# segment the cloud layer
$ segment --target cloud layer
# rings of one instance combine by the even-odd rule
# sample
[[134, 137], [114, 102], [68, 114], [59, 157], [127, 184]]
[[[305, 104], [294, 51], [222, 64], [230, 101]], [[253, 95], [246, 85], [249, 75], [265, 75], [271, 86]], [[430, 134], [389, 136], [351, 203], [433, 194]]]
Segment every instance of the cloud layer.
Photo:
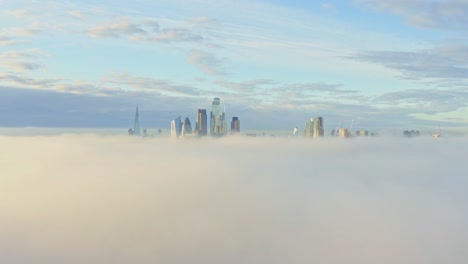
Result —
[[179, 141], [134, 138], [63, 135], [54, 137], [0, 137], [0, 144], [7, 150], [0, 153], [1, 180], [0, 261], [8, 263], [332, 263], [466, 263], [468, 236], [466, 225], [468, 219], [466, 186], [467, 150], [459, 147], [467, 140], [400, 139], [336, 140], [309, 141], [288, 139], [272, 139], [228, 138], [219, 140]]
[[385, 11], [404, 17], [409, 25], [425, 28], [447, 29], [466, 30], [467, 28], [468, 1], [464, 0], [436, 1], [412, 0], [396, 0], [390, 1], [368, 0], [355, 0], [355, 2], [380, 10]]

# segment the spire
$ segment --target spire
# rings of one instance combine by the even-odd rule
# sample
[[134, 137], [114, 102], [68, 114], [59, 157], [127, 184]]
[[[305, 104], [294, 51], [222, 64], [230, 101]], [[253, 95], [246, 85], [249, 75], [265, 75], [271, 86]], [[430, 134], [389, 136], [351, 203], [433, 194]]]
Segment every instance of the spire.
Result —
[[137, 105], [136, 110], [134, 124], [134, 134], [136, 135], [140, 135], [140, 129], [139, 114], [139, 110]]

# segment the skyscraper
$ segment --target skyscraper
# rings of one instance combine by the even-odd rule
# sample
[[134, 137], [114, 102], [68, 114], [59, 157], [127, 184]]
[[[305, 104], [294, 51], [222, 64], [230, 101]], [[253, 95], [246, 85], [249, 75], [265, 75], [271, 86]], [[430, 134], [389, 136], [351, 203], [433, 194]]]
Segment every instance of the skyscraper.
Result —
[[240, 119], [239, 121], [238, 117], [232, 117], [231, 126], [231, 132], [232, 134], [236, 133], [240, 133]]
[[324, 134], [323, 123], [323, 119], [322, 117], [319, 117], [315, 118], [311, 118], [310, 121], [306, 122], [306, 133], [305, 133], [307, 137], [315, 137], [313, 138], [322, 137]]
[[306, 122], [305, 136], [308, 137], [312, 137], [313, 133], [313, 119], [311, 118], [310, 120]]
[[206, 109], [198, 109], [196, 124], [196, 133], [200, 136], [206, 136], [207, 134], [207, 118]]
[[218, 137], [226, 135], [227, 131], [227, 124], [225, 118], [225, 113], [221, 111], [220, 100], [221, 99], [217, 97], [213, 99], [212, 108], [210, 119], [210, 135], [213, 136]]
[[188, 117], [187, 116], [182, 124], [181, 135], [182, 136], [184, 136], [188, 134], [192, 134], [192, 130], [191, 123]]
[[174, 120], [171, 121], [171, 137], [176, 138], [177, 138], [181, 135], [182, 129], [182, 125], [181, 118], [180, 116]]
[[171, 137], [173, 138], [177, 138], [177, 132], [175, 120], [172, 120], [171, 123]]
[[136, 110], [134, 122], [133, 133], [135, 135], [140, 135], [141, 132], [140, 131], [139, 113], [139, 111], [138, 107], [137, 105]]
[[369, 134], [369, 132], [365, 130], [358, 130], [360, 131], [356, 131], [356, 136], [368, 136]]
[[318, 117], [313, 119], [314, 127], [314, 132], [313, 134], [314, 138], [321, 137], [324, 135], [323, 123], [323, 119], [322, 117]]
[[349, 133], [348, 129], [344, 128], [339, 128], [338, 133], [340, 138], [345, 138], [349, 137]]

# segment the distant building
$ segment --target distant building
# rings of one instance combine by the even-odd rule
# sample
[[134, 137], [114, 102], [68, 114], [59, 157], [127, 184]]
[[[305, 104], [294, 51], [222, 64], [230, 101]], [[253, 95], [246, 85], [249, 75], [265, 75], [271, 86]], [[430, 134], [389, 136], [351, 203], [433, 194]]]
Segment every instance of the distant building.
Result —
[[180, 135], [181, 137], [182, 127], [181, 117], [179, 115], [179, 117], [173, 120], [172, 119], [171, 126], [171, 137], [176, 138], [178, 138]]
[[128, 134], [131, 135], [141, 135], [141, 131], [139, 119], [139, 110], [137, 106], [136, 109], [135, 115], [133, 128], [131, 128], [128, 130]]
[[356, 136], [368, 136], [369, 134], [369, 132], [365, 130], [358, 130], [360, 131], [356, 131]]
[[312, 137], [313, 135], [313, 124], [312, 117], [310, 120], [306, 122], [306, 128], [304, 132], [305, 132], [305, 136], [308, 137]]
[[324, 136], [323, 122], [323, 118], [322, 117], [318, 117], [313, 119], [314, 127], [314, 138], [320, 137]]
[[192, 134], [192, 130], [191, 123], [188, 117], [187, 116], [184, 120], [183, 124], [182, 122], [181, 136], [186, 136], [184, 135]]
[[197, 134], [200, 136], [206, 136], [207, 134], [207, 118], [206, 109], [198, 109], [195, 132]]
[[324, 136], [323, 122], [323, 118], [322, 117], [318, 117], [316, 118], [311, 118], [310, 121], [306, 122], [306, 128], [305, 135], [308, 137], [312, 137], [316, 138]]
[[238, 117], [232, 117], [231, 126], [231, 133], [240, 133], [240, 119], [239, 121]]
[[171, 129], [170, 127], [171, 134], [171, 138], [175, 138], [179, 137], [177, 135], [177, 131], [176, 124], [175, 120], [172, 120], [171, 123]]
[[220, 98], [217, 97], [213, 99], [212, 105], [212, 109], [210, 119], [210, 135], [215, 137], [219, 137], [223, 136], [227, 134], [227, 124], [225, 118], [225, 112], [221, 110], [220, 102]]
[[344, 128], [339, 128], [338, 133], [338, 134], [340, 138], [345, 138], [349, 137], [349, 134], [348, 129]]
[[403, 132], [404, 136], [409, 137], [420, 136], [420, 132], [418, 131], [412, 130], [410, 131], [406, 130]]

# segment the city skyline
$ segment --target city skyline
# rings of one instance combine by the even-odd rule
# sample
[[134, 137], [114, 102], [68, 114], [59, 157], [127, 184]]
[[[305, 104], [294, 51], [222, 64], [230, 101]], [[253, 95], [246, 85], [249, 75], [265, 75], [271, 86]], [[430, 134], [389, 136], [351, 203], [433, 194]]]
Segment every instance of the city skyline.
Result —
[[222, 97], [228, 112], [242, 118], [242, 127], [248, 129], [294, 129], [312, 116], [325, 116], [327, 126], [334, 127], [339, 123], [354, 120], [357, 128], [368, 129], [389, 126], [405, 129], [437, 128], [440, 123], [446, 131], [452, 129], [468, 131], [467, 88], [468, 45], [465, 36], [468, 5], [467, 1], [396, 1], [386, 2], [371, 0], [309, 2], [301, 1], [290, 2], [281, 0], [242, 1], [153, 1], [141, 0], [136, 2], [114, 1], [109, 5], [106, 1], [42, 2], [2, 0], [0, 4], [0, 70], [0, 127], [38, 126], [43, 127], [128, 127], [132, 119], [128, 114], [139, 105], [147, 127], [168, 127], [167, 122], [180, 115], [193, 117], [194, 109], [204, 108], [215, 97]]

